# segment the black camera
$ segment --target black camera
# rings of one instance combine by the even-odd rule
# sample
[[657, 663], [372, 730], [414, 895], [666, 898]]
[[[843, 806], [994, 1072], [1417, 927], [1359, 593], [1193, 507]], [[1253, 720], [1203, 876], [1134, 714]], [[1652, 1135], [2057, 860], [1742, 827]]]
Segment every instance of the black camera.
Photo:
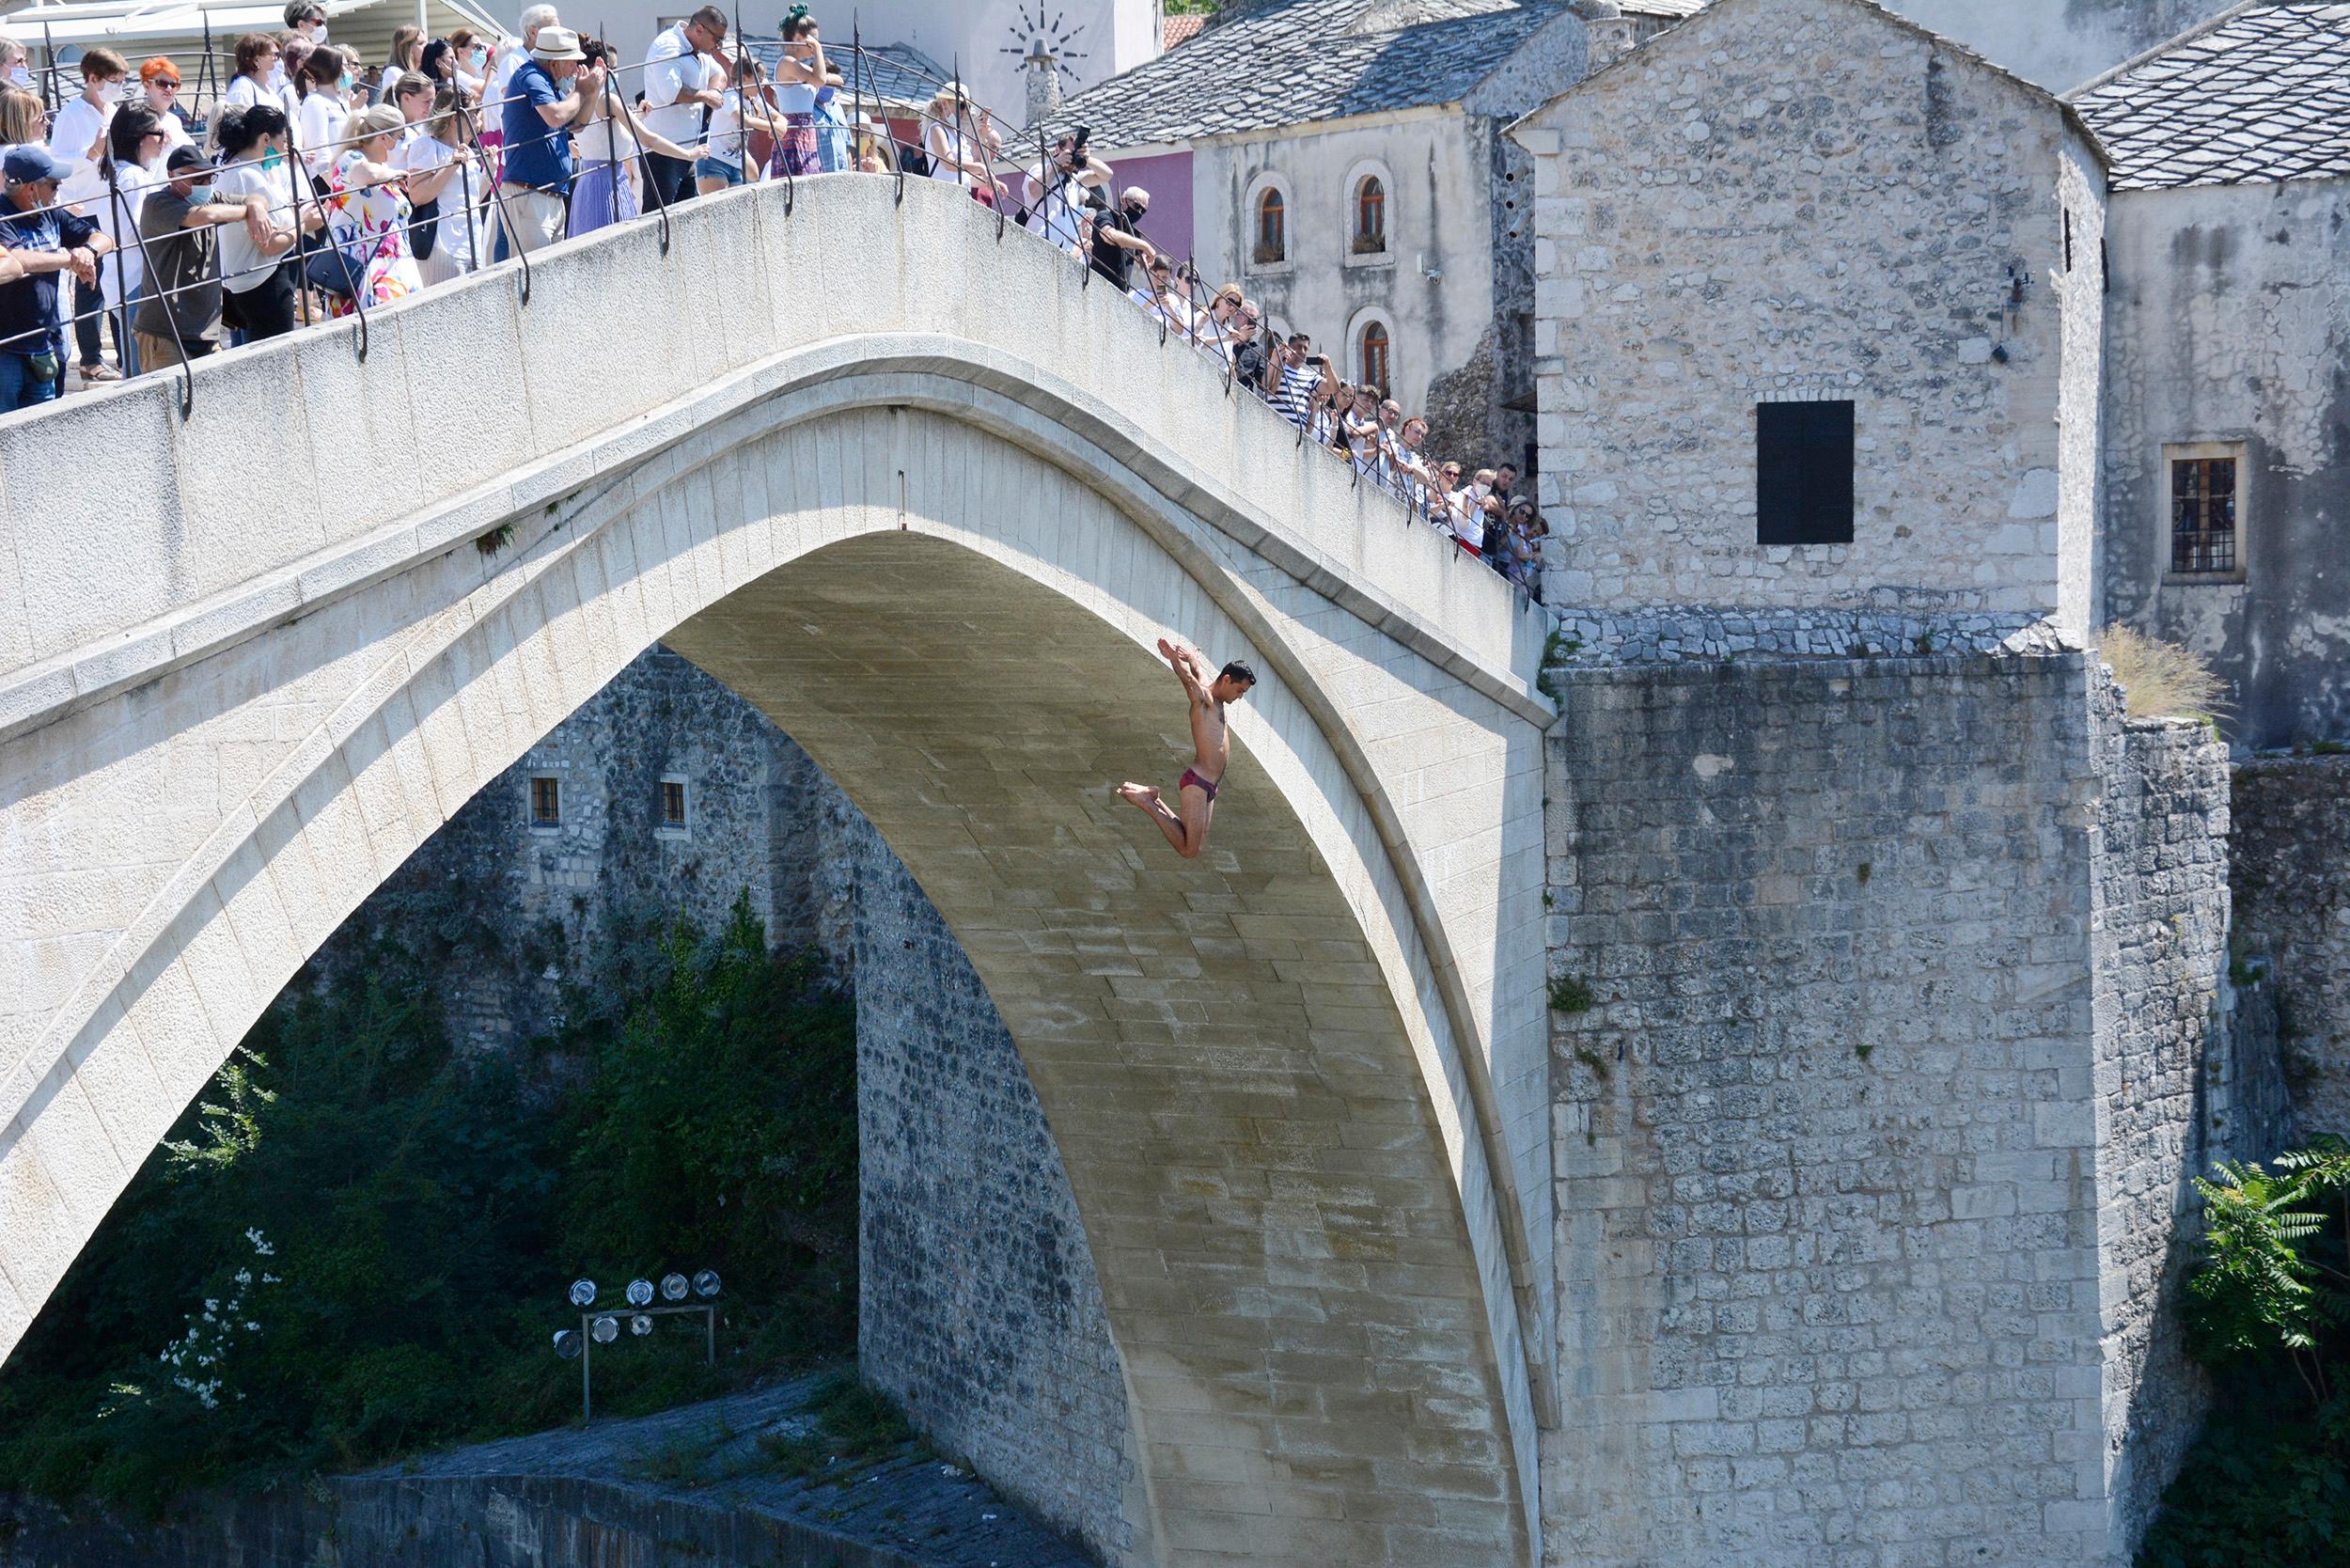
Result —
[[1089, 126], [1080, 125], [1075, 130], [1072, 144], [1072, 152], [1074, 159], [1082, 161], [1086, 158], [1090, 131]]

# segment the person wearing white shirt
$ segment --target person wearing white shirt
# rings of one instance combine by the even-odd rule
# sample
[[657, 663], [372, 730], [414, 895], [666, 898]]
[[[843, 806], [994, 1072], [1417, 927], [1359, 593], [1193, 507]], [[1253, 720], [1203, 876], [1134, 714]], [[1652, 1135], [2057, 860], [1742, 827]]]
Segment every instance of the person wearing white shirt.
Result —
[[782, 128], [765, 83], [762, 69], [756, 57], [745, 52], [735, 56], [733, 66], [736, 86], [725, 92], [711, 117], [708, 133], [693, 165], [697, 194], [710, 195], [761, 177], [763, 171], [747, 159], [744, 134], [744, 102], [748, 103], [748, 116], [755, 128], [762, 126], [772, 137]]
[[393, 103], [396, 87], [402, 74], [418, 71], [424, 39], [423, 30], [413, 24], [404, 24], [394, 30], [387, 63], [379, 73], [375, 92], [376, 102]]
[[180, 107], [181, 81], [178, 69], [167, 56], [156, 56], [143, 63], [138, 73], [146, 102], [159, 118], [165, 139], [164, 159], [157, 162], [156, 168], [163, 169], [170, 152], [180, 147], [194, 145]]
[[235, 74], [224, 93], [223, 103], [226, 108], [246, 109], [258, 102], [275, 101], [276, 91], [272, 79], [278, 74], [281, 51], [277, 39], [267, 33], [247, 33], [238, 39], [234, 52]]
[[515, 72], [529, 59], [541, 29], [558, 24], [558, 12], [553, 5], [537, 4], [525, 8], [519, 17], [520, 41], [508, 39], [499, 48], [494, 68], [482, 89], [481, 98], [484, 123], [489, 129], [483, 135], [484, 142], [494, 145], [503, 142], [503, 124], [506, 102], [511, 92], [510, 83]]
[[329, 45], [315, 50], [301, 69], [305, 89], [293, 124], [297, 150], [309, 172], [322, 179], [332, 170], [340, 153], [344, 128], [350, 117], [346, 95], [353, 82], [349, 62], [342, 49]]
[[[54, 159], [71, 169], [55, 194], [58, 203], [86, 204], [104, 190], [98, 170], [108, 129], [119, 102], [121, 88], [130, 68], [120, 55], [103, 47], [87, 50], [79, 65], [85, 81], [83, 93], [58, 110], [51, 128], [48, 149]], [[86, 384], [118, 380], [120, 375], [103, 362], [100, 323], [102, 303], [98, 283], [84, 284], [77, 276], [72, 291], [73, 331], [81, 376]]]
[[[718, 61], [728, 32], [727, 12], [715, 6], [703, 6], [683, 21], [661, 31], [647, 55], [642, 87], [646, 107], [641, 119], [646, 129], [682, 146], [692, 147], [702, 140], [706, 117], [713, 132], [725, 93], [727, 71]], [[695, 164], [683, 164], [657, 152], [647, 153], [647, 170], [669, 203], [695, 195], [700, 183]], [[740, 165], [740, 144], [734, 149], [734, 162]]]
[[1072, 253], [1077, 248], [1080, 220], [1077, 205], [1084, 190], [1103, 188], [1109, 182], [1113, 172], [1105, 162], [1075, 148], [1073, 135], [1063, 135], [1054, 144], [1048, 163], [1030, 165], [1024, 171], [1028, 214], [1025, 226]]

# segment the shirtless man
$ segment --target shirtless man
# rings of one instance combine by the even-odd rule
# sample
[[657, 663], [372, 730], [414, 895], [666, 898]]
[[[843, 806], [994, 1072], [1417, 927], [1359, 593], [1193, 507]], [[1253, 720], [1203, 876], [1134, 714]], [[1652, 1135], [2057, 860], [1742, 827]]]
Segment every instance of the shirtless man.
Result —
[[1151, 816], [1181, 856], [1193, 859], [1203, 850], [1214, 799], [1229, 761], [1229, 740], [1224, 707], [1244, 698], [1258, 679], [1247, 664], [1230, 662], [1211, 682], [1198, 652], [1161, 638], [1157, 649], [1167, 660], [1186, 691], [1196, 751], [1195, 764], [1183, 772], [1179, 782], [1180, 815], [1166, 805], [1157, 787], [1133, 782], [1123, 783], [1115, 792]]

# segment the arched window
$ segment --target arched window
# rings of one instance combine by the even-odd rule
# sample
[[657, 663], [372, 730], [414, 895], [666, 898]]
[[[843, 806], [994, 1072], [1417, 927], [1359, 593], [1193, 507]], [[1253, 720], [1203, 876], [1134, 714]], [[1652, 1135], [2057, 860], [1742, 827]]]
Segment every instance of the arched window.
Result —
[[1383, 397], [1388, 394], [1390, 384], [1390, 342], [1387, 328], [1384, 322], [1375, 319], [1364, 324], [1359, 334], [1357, 361], [1359, 381], [1376, 386]]
[[1279, 188], [1269, 186], [1262, 191], [1258, 202], [1256, 238], [1252, 259], [1259, 264], [1278, 262], [1286, 259], [1286, 212], [1283, 196]]
[[1383, 253], [1386, 249], [1386, 196], [1383, 182], [1375, 174], [1363, 178], [1355, 188], [1353, 249], [1355, 254]]

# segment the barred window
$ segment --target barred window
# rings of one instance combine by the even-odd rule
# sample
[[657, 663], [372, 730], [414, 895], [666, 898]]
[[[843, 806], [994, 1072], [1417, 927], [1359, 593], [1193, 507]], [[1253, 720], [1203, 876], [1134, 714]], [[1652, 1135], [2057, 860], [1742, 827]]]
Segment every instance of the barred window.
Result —
[[2170, 463], [2170, 572], [2176, 575], [2233, 575], [2240, 565], [2237, 502], [2240, 464], [2236, 455], [2174, 457]]
[[538, 826], [559, 825], [561, 820], [559, 781], [555, 776], [536, 776], [529, 779], [531, 824]]

